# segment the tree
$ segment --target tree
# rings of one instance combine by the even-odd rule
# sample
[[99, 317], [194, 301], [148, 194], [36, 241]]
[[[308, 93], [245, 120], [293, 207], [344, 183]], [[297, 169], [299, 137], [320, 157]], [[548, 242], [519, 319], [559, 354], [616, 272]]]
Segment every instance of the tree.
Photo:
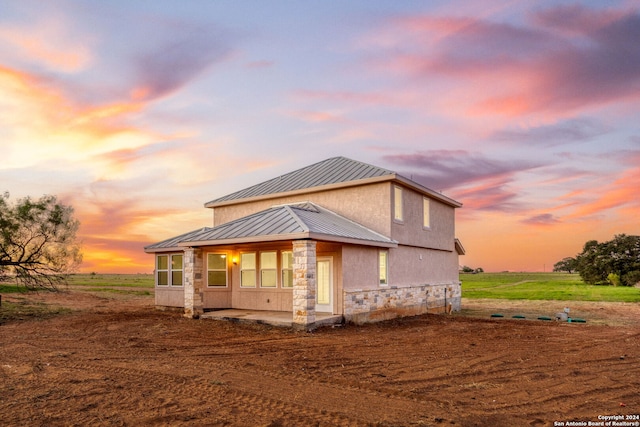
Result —
[[627, 286], [634, 286], [640, 277], [640, 236], [632, 236], [621, 234], [615, 236], [613, 240], [601, 243], [594, 240], [586, 242], [582, 252], [577, 257], [577, 270], [584, 281], [589, 284], [619, 284]]
[[576, 271], [577, 265], [577, 260], [571, 257], [567, 257], [554, 264], [553, 271], [556, 272], [566, 272], [570, 274]]
[[82, 259], [80, 248], [76, 241], [76, 234], [80, 222], [73, 217], [73, 207], [58, 203], [56, 196], [46, 195], [35, 201], [28, 197], [18, 200], [13, 205], [8, 202], [9, 194], [0, 195], [0, 278], [14, 278], [18, 283], [30, 289], [42, 288], [54, 290], [61, 284], [66, 283], [67, 275], [76, 269]]

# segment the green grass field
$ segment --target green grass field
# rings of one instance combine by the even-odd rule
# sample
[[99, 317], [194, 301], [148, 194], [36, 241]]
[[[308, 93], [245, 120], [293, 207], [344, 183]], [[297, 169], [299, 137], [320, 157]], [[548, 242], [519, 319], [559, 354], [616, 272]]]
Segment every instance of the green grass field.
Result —
[[[121, 298], [145, 296], [153, 296], [154, 278], [151, 274], [139, 274], [135, 275], [121, 274], [76, 274], [70, 276], [68, 286], [59, 286], [60, 291], [72, 290], [76, 292], [85, 292], [109, 298]], [[14, 295], [15, 302], [10, 302], [5, 299], [0, 303], [0, 325], [8, 320], [23, 319], [45, 319], [57, 315], [72, 312], [69, 309], [51, 306], [42, 303], [30, 302], [29, 297], [30, 291], [21, 286], [17, 286], [13, 283], [0, 283], [0, 294], [22, 294]]]
[[478, 274], [461, 274], [460, 279], [462, 283], [462, 297], [476, 299], [482, 298], [520, 300], [546, 300], [579, 301], [635, 302], [640, 302], [640, 289], [631, 287], [595, 286], [585, 284], [578, 274], [556, 273], [482, 273]]

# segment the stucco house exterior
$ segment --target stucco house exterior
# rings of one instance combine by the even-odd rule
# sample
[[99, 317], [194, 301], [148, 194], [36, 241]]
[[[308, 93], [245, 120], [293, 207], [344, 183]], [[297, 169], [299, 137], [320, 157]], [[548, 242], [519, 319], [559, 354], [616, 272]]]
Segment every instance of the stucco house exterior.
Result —
[[461, 207], [460, 203], [389, 170], [342, 157], [334, 157], [208, 202], [204, 206], [213, 210], [213, 224], [145, 247], [146, 252], [155, 255], [155, 302], [157, 307], [181, 307], [189, 317], [201, 315], [205, 311], [231, 308], [290, 312], [294, 325], [305, 328], [313, 327], [318, 312], [342, 316], [346, 322], [361, 323], [424, 313], [430, 311], [459, 310], [461, 294], [458, 256], [465, 254], [462, 245], [455, 237], [455, 209]]

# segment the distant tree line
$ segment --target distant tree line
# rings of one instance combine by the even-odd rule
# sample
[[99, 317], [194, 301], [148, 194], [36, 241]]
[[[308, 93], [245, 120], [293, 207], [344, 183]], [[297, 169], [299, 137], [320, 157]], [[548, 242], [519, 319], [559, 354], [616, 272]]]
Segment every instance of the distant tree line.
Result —
[[485, 271], [480, 267], [476, 268], [475, 269], [465, 265], [464, 267], [463, 265], [460, 271], [463, 273], [469, 273], [473, 274], [482, 273]]
[[634, 286], [640, 282], [640, 236], [634, 236], [622, 234], [615, 236], [613, 240], [600, 243], [594, 239], [585, 243], [583, 251], [575, 257], [566, 257], [554, 265], [554, 271], [571, 273], [578, 272], [585, 283], [595, 285]]

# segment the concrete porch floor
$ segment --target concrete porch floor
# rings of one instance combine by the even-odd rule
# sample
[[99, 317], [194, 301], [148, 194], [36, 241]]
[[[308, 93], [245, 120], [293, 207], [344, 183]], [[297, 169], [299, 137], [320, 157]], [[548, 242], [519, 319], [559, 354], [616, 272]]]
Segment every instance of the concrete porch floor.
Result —
[[[289, 327], [293, 326], [293, 312], [270, 311], [235, 309], [221, 309], [223, 310], [207, 311], [199, 317], [202, 319], [208, 319], [234, 321], [252, 323], [266, 324], [274, 326]], [[315, 328], [317, 327], [338, 324], [342, 323], [343, 319], [343, 315], [335, 315], [327, 313], [316, 313], [316, 322], [311, 326]]]

